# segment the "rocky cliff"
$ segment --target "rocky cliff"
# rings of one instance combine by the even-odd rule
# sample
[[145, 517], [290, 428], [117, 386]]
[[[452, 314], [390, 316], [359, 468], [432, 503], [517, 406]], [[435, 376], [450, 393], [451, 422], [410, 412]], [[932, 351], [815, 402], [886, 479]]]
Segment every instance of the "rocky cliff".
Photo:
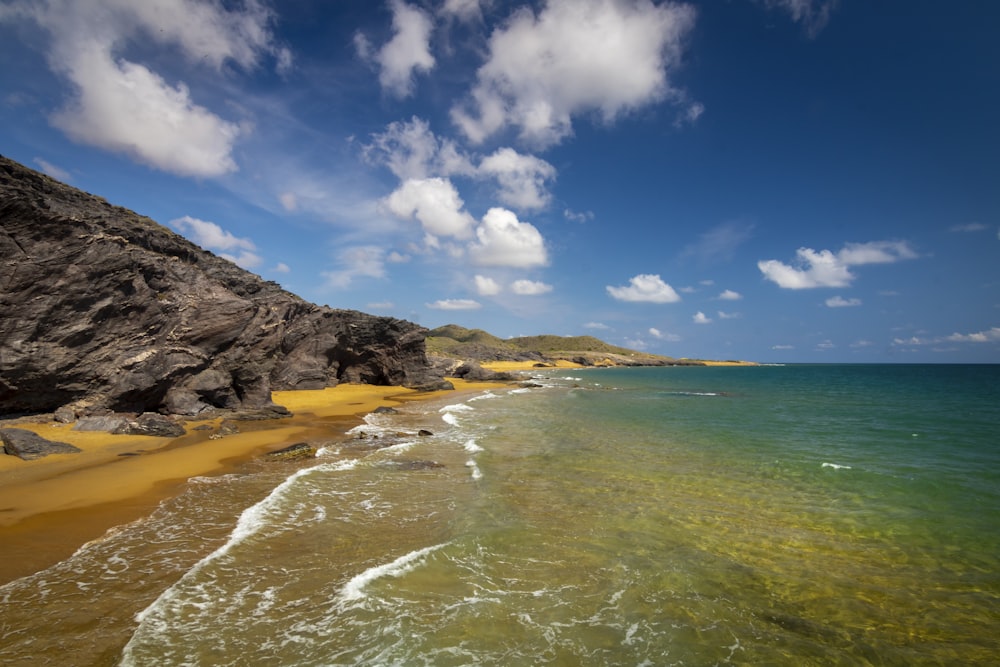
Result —
[[315, 389], [346, 382], [430, 387], [441, 379], [426, 361], [423, 328], [406, 321], [316, 306], [202, 249], [151, 220], [59, 182], [0, 156], [0, 415], [49, 412], [68, 405], [78, 415], [106, 410], [194, 415], [210, 410], [272, 410], [271, 389]]

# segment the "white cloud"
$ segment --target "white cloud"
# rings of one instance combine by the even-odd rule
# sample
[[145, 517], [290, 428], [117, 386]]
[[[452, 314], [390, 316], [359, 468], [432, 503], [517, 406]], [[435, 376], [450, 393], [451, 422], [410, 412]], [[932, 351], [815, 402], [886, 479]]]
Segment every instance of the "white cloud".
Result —
[[563, 210], [563, 214], [566, 219], [574, 222], [583, 223], [593, 220], [595, 216], [593, 212], [591, 211], [576, 212], [568, 208]]
[[944, 339], [951, 342], [970, 342], [977, 343], [1000, 342], [1000, 327], [993, 327], [990, 329], [979, 332], [967, 334], [953, 333]]
[[719, 310], [721, 311], [717, 311], [717, 316], [721, 319], [725, 320], [732, 319], [740, 319], [740, 313], [729, 313]]
[[549, 262], [543, 237], [533, 225], [527, 222], [520, 222], [514, 212], [501, 208], [491, 208], [484, 217], [476, 232], [477, 241], [470, 245], [469, 249], [474, 263], [485, 266], [504, 266], [522, 268], [545, 265]]
[[501, 285], [492, 278], [480, 275], [476, 275], [474, 278], [475, 286], [478, 294], [482, 296], [493, 296], [500, 293], [502, 289]]
[[651, 327], [648, 331], [649, 335], [659, 340], [663, 340], [669, 342], [679, 342], [682, 340], [680, 336], [671, 333], [663, 332], [656, 328]]
[[231, 155], [234, 143], [243, 132], [239, 124], [226, 121], [191, 100], [188, 88], [182, 82], [173, 87], [145, 66], [124, 60], [114, 61], [108, 51], [99, 47], [78, 53], [67, 74], [77, 86], [77, 96], [67, 106], [52, 116], [52, 123], [76, 141], [126, 155], [139, 163], [184, 176], [207, 177], [218, 176], [238, 169]]
[[796, 252], [797, 259], [796, 266], [787, 265], [777, 260], [763, 260], [758, 262], [758, 267], [767, 279], [786, 289], [804, 289], [820, 287], [847, 287], [855, 278], [848, 268], [855, 265], [890, 263], [918, 257], [905, 241], [877, 241], [865, 243], [848, 243], [836, 254], [828, 250], [816, 251], [810, 248], [799, 248]]
[[611, 330], [611, 327], [603, 323], [597, 322], [588, 322], [583, 325], [583, 327], [589, 329], [606, 331]]
[[425, 304], [428, 308], [442, 310], [474, 310], [483, 307], [479, 302], [467, 299], [445, 299]]
[[763, 0], [765, 6], [771, 9], [777, 8], [788, 12], [793, 21], [801, 24], [810, 37], [814, 37], [826, 26], [833, 10], [837, 7], [839, 0]]
[[414, 116], [409, 122], [391, 122], [383, 132], [372, 135], [372, 143], [363, 147], [363, 154], [369, 162], [386, 165], [400, 180], [426, 178], [432, 176], [446, 177], [454, 175], [471, 175], [476, 173], [476, 169], [466, 155], [460, 151], [452, 140], [439, 137], [432, 132], [427, 121]]
[[328, 287], [342, 289], [348, 287], [358, 277], [385, 278], [385, 253], [383, 249], [376, 246], [368, 245], [345, 248], [338, 254], [338, 263], [342, 268], [332, 271], [323, 272], [322, 275], [326, 278]]
[[826, 299], [825, 304], [828, 307], [832, 308], [861, 306], [862, 302], [859, 298], [854, 298], [846, 299], [838, 295], [830, 298]]
[[442, 15], [454, 17], [462, 21], [469, 22], [482, 19], [482, 13], [479, 0], [446, 0], [439, 11]]
[[726, 289], [716, 297], [720, 300], [724, 300], [733, 301], [742, 299], [742, 295], [737, 292], [732, 290]]
[[256, 253], [256, 246], [250, 239], [237, 237], [213, 222], [205, 221], [189, 216], [184, 216], [170, 221], [169, 225], [205, 249], [210, 250], [246, 269], [252, 268], [260, 264], [261, 259]]
[[767, 279], [786, 289], [802, 289], [820, 287], [844, 287], [850, 284], [854, 277], [844, 265], [828, 249], [817, 252], [809, 248], [799, 248], [796, 252], [799, 268], [787, 265], [777, 260], [758, 261], [758, 267]]
[[272, 272], [278, 273], [282, 273], [282, 274], [291, 272], [290, 268], [285, 262], [280, 262], [271, 268]]
[[63, 182], [69, 182], [71, 178], [70, 174], [64, 170], [42, 158], [36, 157], [33, 161], [42, 171], [44, 173], [53, 178]]
[[475, 221], [470, 214], [463, 210], [464, 203], [457, 191], [449, 180], [441, 178], [408, 179], [384, 201], [389, 210], [395, 215], [405, 219], [416, 217], [426, 232], [435, 236], [443, 236], [465, 239], [471, 236]]
[[74, 88], [66, 106], [52, 115], [51, 122], [75, 141], [125, 155], [148, 166], [184, 176], [211, 177], [237, 170], [231, 154], [236, 140], [247, 131], [238, 123], [227, 121], [194, 101], [184, 82], [170, 83], [146, 65], [116, 56], [131, 42], [141, 41], [148, 52], [164, 46], [175, 50], [191, 64], [220, 70], [229, 61], [247, 69], [255, 67], [264, 55], [274, 55], [280, 69], [291, 63], [288, 50], [276, 46], [271, 28], [273, 14], [263, 4], [252, 2], [230, 11], [221, 4], [191, 0], [158, 0], [147, 2], [120, 0], [47, 0], [13, 3], [7, 7], [9, 15], [34, 20], [52, 36], [48, 57], [51, 69], [71, 82]]
[[833, 349], [837, 346], [831, 341], [829, 340], [824, 340], [816, 345], [816, 349], [819, 351], [823, 351]]
[[606, 289], [611, 296], [618, 300], [630, 302], [672, 303], [680, 301], [680, 297], [672, 287], [664, 282], [659, 275], [649, 274], [640, 274], [630, 279], [629, 285], [619, 287], [607, 286]]
[[699, 324], [707, 324], [712, 322], [712, 318], [707, 317], [703, 312], [699, 311], [692, 318], [694, 323]]
[[850, 344], [850, 348], [857, 349], [864, 348], [874, 346], [875, 343], [868, 340], [862, 339]]
[[[434, 25], [429, 17], [422, 9], [407, 4], [401, 0], [391, 0], [390, 5], [393, 15], [393, 37], [374, 55], [374, 59], [380, 66], [379, 81], [383, 88], [396, 97], [405, 98], [414, 92], [414, 71], [428, 72], [435, 66], [435, 58], [430, 54], [429, 40]], [[355, 40], [360, 56], [365, 57], [370, 48], [364, 35], [358, 35]]]
[[490, 35], [488, 60], [479, 68], [469, 104], [452, 108], [452, 118], [471, 141], [480, 142], [509, 123], [519, 127], [522, 138], [540, 146], [553, 145], [572, 133], [572, 115], [597, 111], [605, 122], [611, 122], [623, 113], [669, 97], [678, 99], [683, 96], [669, 84], [668, 75], [680, 62], [684, 40], [693, 26], [695, 13], [691, 6], [679, 4], [627, 3], [616, 0], [549, 0], [537, 15], [527, 6], [515, 11], [506, 24]]
[[906, 242], [898, 241], [877, 241], [865, 243], [847, 243], [838, 254], [838, 258], [844, 265], [854, 265], [892, 263], [902, 260], [918, 258], [918, 254], [910, 248]]
[[298, 198], [295, 192], [284, 192], [279, 195], [279, 200], [284, 210], [288, 212], [295, 212], [298, 208]]
[[777, 344], [770, 347], [773, 350], [790, 350], [795, 349], [793, 345], [781, 344]]
[[502, 148], [480, 161], [479, 174], [495, 177], [500, 186], [497, 196], [501, 202], [513, 207], [526, 210], [537, 210], [547, 206], [551, 198], [545, 183], [555, 178], [556, 170], [552, 165], [544, 160], [531, 155], [523, 155], [510, 148]]
[[552, 291], [553, 287], [545, 283], [541, 282], [526, 280], [515, 280], [510, 286], [511, 291], [515, 294], [520, 295], [531, 296], [544, 294]]

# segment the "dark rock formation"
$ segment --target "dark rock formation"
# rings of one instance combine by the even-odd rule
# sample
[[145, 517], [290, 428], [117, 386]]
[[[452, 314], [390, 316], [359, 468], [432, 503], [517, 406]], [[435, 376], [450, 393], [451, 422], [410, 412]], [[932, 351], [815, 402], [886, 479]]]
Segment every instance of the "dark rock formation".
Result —
[[0, 353], [0, 415], [49, 412], [70, 404], [77, 417], [100, 410], [196, 415], [212, 410], [258, 410], [271, 408], [271, 389], [318, 389], [344, 382], [428, 387], [442, 380], [425, 359], [424, 329], [407, 321], [315, 306], [199, 247], [147, 218], [60, 183], [0, 156]]
[[486, 381], [504, 382], [513, 381], [519, 378], [513, 374], [505, 372], [498, 372], [483, 368], [480, 364], [474, 361], [466, 361], [451, 372], [454, 377], [463, 379], [474, 382], [488, 382]]
[[290, 460], [315, 457], [317, 451], [311, 444], [304, 443], [297, 443], [268, 453], [264, 456], [268, 461]]
[[182, 436], [186, 433], [184, 427], [172, 418], [155, 413], [144, 413], [133, 419], [128, 419], [112, 431], [113, 434], [145, 435], [149, 436], [174, 438]]
[[25, 460], [39, 459], [50, 454], [81, 452], [80, 449], [67, 443], [48, 440], [29, 430], [16, 428], [0, 429], [0, 441], [6, 454], [16, 456]]

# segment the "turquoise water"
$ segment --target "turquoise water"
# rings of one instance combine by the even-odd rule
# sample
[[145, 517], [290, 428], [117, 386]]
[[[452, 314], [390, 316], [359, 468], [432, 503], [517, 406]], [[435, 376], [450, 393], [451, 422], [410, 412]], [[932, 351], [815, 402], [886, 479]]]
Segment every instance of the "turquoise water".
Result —
[[252, 464], [238, 474], [197, 479], [150, 517], [113, 531], [53, 568], [0, 588], [0, 641], [6, 665], [67, 664], [123, 665], [760, 665], [913, 665], [996, 664], [1000, 649], [1000, 366], [846, 366], [832, 365], [735, 368], [653, 368], [544, 372], [530, 389], [488, 391], [462, 401], [408, 403], [398, 415], [373, 415], [343, 442], [332, 443], [307, 465]]

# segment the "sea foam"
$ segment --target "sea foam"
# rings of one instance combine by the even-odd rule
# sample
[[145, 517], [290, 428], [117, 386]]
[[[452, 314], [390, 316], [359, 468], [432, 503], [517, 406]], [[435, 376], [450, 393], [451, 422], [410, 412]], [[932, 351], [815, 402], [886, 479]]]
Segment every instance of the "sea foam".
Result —
[[448, 543], [443, 543], [411, 552], [400, 557], [389, 563], [370, 568], [352, 578], [343, 588], [340, 595], [341, 600], [348, 601], [358, 600], [366, 597], [365, 588], [373, 581], [386, 576], [398, 577], [402, 576], [416, 568], [424, 557], [433, 552], [444, 547]]

